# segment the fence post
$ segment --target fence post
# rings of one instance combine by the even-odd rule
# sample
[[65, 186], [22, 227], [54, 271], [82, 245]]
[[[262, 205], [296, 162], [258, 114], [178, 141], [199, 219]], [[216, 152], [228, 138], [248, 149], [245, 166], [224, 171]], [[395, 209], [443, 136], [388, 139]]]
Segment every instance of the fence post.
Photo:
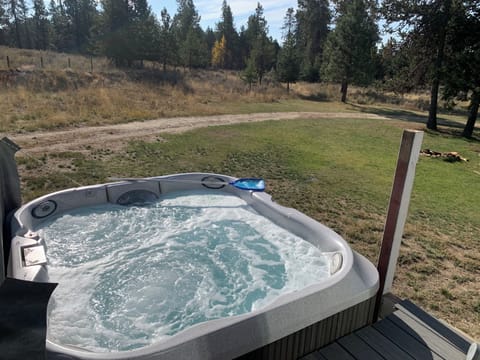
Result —
[[71, 68], [71, 61], [69, 57], [68, 60], [68, 68]]
[[91, 55], [90, 59], [91, 71], [93, 74], [93, 57]]
[[409, 130], [404, 130], [402, 138], [390, 200], [384, 231], [379, 259], [377, 268], [379, 273], [380, 283], [375, 306], [374, 319], [378, 318], [380, 310], [383, 295], [391, 290], [405, 224], [407, 215], [411, 192], [413, 187], [416, 165], [418, 160], [423, 137], [423, 131]]
[[7, 64], [7, 68], [10, 69], [10, 60], [8, 54], [6, 57]]
[[42, 70], [44, 67], [43, 57], [41, 57], [40, 59], [41, 65]]

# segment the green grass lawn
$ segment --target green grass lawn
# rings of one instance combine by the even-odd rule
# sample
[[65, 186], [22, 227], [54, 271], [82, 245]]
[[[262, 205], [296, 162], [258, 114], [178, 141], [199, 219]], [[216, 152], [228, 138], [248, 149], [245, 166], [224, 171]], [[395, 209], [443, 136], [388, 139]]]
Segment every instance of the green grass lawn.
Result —
[[[63, 153], [45, 156], [41, 164], [55, 164], [58, 170], [45, 176], [27, 174], [23, 177], [26, 197], [30, 198], [51, 191], [74, 186], [62, 173], [84, 184], [103, 182], [109, 177], [136, 177], [162, 175], [179, 172], [205, 171], [228, 174], [240, 177], [264, 177], [267, 184], [267, 190], [278, 203], [296, 208], [336, 230], [358, 251], [376, 263], [403, 128], [420, 125], [415, 123], [391, 120], [334, 119], [272, 121], [260, 123], [205, 128], [177, 135], [161, 135], [156, 142], [135, 141], [128, 144], [122, 152], [114, 153], [107, 148], [89, 153]], [[473, 336], [480, 337], [480, 285], [478, 281], [480, 270], [480, 142], [467, 140], [444, 134], [426, 133], [422, 147], [438, 151], [457, 151], [470, 161], [455, 163], [424, 157], [420, 157], [394, 290], [397, 295], [411, 299]], [[34, 170], [41, 165], [22, 157], [23, 169]]]

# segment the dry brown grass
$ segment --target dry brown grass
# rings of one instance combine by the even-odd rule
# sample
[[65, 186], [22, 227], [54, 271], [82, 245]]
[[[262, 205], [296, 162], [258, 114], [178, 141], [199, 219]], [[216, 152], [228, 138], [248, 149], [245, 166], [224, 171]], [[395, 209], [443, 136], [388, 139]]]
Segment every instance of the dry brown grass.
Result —
[[230, 113], [232, 104], [272, 103], [288, 96], [280, 85], [271, 81], [256, 87], [251, 92], [235, 72], [187, 71], [172, 71], [165, 73], [160, 70], [151, 69], [100, 73], [76, 72], [69, 70], [41, 70], [25, 72], [0, 71], [0, 107], [3, 111], [0, 115], [0, 131], [16, 132], [86, 125], [100, 125], [158, 118], [194, 115], [209, 115]]
[[[10, 47], [0, 46], [0, 70], [8, 70], [7, 55], [9, 59], [10, 69], [27, 70], [41, 69], [50, 70], [56, 70], [67, 69], [70, 61], [70, 68], [75, 71], [90, 71], [92, 63], [94, 71], [110, 71], [114, 70], [106, 57], [88, 57], [80, 55], [59, 53], [58, 52], [11, 48]], [[42, 58], [43, 60], [43, 69], [42, 66]]]

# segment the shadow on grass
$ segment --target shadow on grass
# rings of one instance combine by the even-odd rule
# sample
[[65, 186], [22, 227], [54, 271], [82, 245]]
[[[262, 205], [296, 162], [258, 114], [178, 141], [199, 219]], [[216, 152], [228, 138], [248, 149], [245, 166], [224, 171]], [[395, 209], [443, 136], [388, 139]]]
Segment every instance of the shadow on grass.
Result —
[[320, 102], [325, 102], [329, 101], [327, 94], [321, 93], [318, 93], [314, 94], [305, 95], [301, 94], [298, 94], [298, 97], [303, 100], [309, 101]]
[[183, 86], [189, 88], [185, 84], [184, 80], [184, 76], [181, 71], [168, 69], [164, 71], [163, 69], [155, 68], [146, 68], [142, 69], [126, 69], [125, 73], [127, 77], [130, 81], [139, 82], [155, 85], [164, 84], [169, 84], [173, 86]]
[[[426, 125], [428, 117], [427, 115], [420, 115], [412, 111], [401, 109], [393, 109], [372, 107], [349, 103], [350, 106], [354, 109], [361, 112], [371, 113], [391, 119], [395, 120], [399, 120]], [[439, 127], [437, 131], [425, 129], [432, 134], [442, 134], [454, 137], [462, 137], [462, 135], [465, 124], [457, 121], [451, 120], [441, 116], [437, 116], [437, 123]], [[480, 137], [473, 135], [470, 139], [466, 139], [471, 141], [480, 142]], [[465, 115], [465, 121], [467, 116], [464, 112], [459, 115]]]

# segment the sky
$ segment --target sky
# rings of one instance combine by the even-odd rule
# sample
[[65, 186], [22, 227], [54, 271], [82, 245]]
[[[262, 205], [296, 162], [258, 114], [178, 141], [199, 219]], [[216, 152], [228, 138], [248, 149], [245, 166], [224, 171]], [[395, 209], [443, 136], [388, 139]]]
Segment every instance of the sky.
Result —
[[[269, 30], [269, 35], [281, 43], [282, 41], [282, 32], [281, 28], [283, 24], [283, 20], [287, 10], [290, 7], [296, 9], [297, 5], [297, 0], [262, 0], [260, 2], [263, 7], [265, 16]], [[201, 27], [205, 30], [208, 26], [215, 30], [215, 24], [220, 21], [221, 13], [222, 0], [194, 0], [195, 6], [201, 18]], [[247, 24], [248, 17], [254, 13], [258, 2], [254, 0], [226, 0], [233, 13], [235, 26], [238, 32], [241, 26]], [[172, 17], [177, 11], [177, 4], [176, 0], [150, 0], [149, 2], [156, 15], [160, 18], [160, 12], [165, 6]]]

